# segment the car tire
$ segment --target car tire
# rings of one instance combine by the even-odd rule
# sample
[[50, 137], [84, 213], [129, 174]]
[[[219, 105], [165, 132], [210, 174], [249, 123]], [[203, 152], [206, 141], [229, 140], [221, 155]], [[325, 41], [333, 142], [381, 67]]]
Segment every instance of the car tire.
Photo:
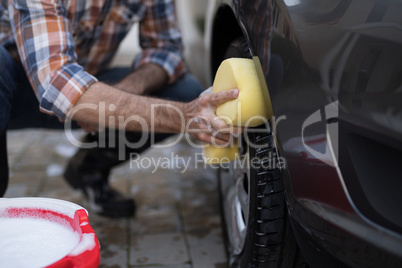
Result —
[[[224, 228], [226, 246], [228, 254], [230, 267], [307, 267], [295, 240], [287, 210], [285, 199], [285, 194], [281, 168], [282, 164], [279, 160], [275, 145], [275, 140], [268, 124], [259, 127], [248, 129], [241, 139], [241, 159], [227, 167], [218, 169], [222, 217]], [[236, 57], [251, 58], [245, 38], [239, 38], [232, 42], [228, 48], [225, 58]], [[235, 227], [240, 225], [246, 228]], [[238, 221], [244, 221], [244, 225]]]

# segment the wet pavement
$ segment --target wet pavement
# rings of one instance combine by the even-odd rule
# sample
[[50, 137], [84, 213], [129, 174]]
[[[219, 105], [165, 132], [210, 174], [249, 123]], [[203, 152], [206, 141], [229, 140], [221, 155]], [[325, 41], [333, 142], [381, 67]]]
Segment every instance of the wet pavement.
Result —
[[[136, 199], [137, 209], [136, 218], [111, 219], [100, 216], [92, 211], [79, 191], [72, 190], [63, 179], [62, 174], [67, 161], [77, 149], [68, 139], [63, 131], [37, 130], [8, 131], [8, 139], [9, 161], [11, 174], [10, 183], [5, 197], [44, 197], [62, 199], [81, 205], [88, 210], [90, 223], [98, 237], [101, 245], [101, 267], [185, 267], [227, 267], [222, 235], [217, 189], [216, 170], [203, 164], [200, 157], [201, 150], [190, 145], [186, 138], [176, 140], [179, 136], [173, 136], [166, 141], [167, 148], [151, 148], [134, 161], [126, 162], [113, 170], [111, 176], [111, 184], [117, 189]], [[75, 130], [74, 136], [77, 140], [84, 132]]]

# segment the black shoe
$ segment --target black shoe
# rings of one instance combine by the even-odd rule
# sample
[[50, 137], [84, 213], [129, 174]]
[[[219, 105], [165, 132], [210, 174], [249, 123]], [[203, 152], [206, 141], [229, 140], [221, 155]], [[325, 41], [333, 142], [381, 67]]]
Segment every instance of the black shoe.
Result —
[[109, 172], [91, 171], [93, 172], [85, 171], [81, 171], [74, 162], [75, 162], [73, 158], [69, 163], [65, 171], [64, 176], [66, 180], [73, 188], [82, 190], [89, 203], [90, 208], [97, 213], [103, 216], [116, 218], [121, 217], [131, 217], [135, 215], [135, 205], [134, 200], [126, 197], [110, 187], [107, 180], [108, 178]]

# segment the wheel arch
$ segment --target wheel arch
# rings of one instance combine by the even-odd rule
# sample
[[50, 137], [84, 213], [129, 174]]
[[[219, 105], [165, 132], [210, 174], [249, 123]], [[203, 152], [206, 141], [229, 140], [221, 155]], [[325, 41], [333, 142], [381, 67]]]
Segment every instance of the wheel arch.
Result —
[[221, 3], [217, 8], [214, 14], [212, 20], [211, 35], [211, 48], [209, 56], [209, 62], [210, 78], [212, 82], [216, 72], [219, 66], [224, 58], [225, 53], [232, 41], [244, 35], [240, 27], [236, 18], [235, 13], [231, 6], [226, 3]]

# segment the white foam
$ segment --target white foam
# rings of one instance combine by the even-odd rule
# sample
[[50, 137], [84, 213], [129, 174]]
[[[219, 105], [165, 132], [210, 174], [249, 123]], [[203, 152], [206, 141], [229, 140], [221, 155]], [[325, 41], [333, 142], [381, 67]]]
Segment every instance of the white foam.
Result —
[[61, 259], [72, 251], [78, 245], [80, 238], [79, 234], [71, 228], [50, 221], [34, 218], [5, 218], [0, 218], [0, 263], [2, 268], [26, 268], [43, 267], [51, 264]]
[[74, 248], [74, 250], [70, 252], [69, 256], [76, 256], [81, 254], [86, 251], [92, 250], [96, 245], [96, 238], [94, 233], [84, 233], [78, 246]]

